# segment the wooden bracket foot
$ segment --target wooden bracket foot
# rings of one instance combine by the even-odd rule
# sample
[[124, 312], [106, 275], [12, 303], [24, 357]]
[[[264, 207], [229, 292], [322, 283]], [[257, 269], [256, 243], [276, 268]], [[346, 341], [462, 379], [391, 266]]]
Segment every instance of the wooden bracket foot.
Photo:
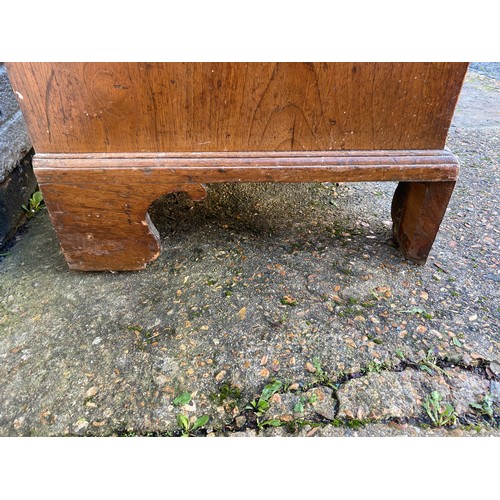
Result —
[[446, 210], [455, 185], [455, 180], [445, 182], [399, 182], [393, 198], [391, 212], [393, 223], [393, 236], [405, 257], [414, 262], [421, 264], [425, 263], [438, 231]]
[[193, 182], [176, 183], [157, 179], [152, 183], [148, 178], [148, 174], [142, 170], [119, 171], [107, 170], [96, 170], [90, 175], [79, 170], [65, 170], [40, 170], [37, 174], [47, 207], [64, 254], [70, 268], [74, 270], [96, 271], [105, 270], [137, 270], [144, 269], [148, 263], [160, 256], [161, 248], [159, 234], [149, 217], [148, 210], [152, 202], [160, 196], [172, 192], [186, 192], [193, 200], [202, 200], [206, 195], [206, 189], [201, 183]]

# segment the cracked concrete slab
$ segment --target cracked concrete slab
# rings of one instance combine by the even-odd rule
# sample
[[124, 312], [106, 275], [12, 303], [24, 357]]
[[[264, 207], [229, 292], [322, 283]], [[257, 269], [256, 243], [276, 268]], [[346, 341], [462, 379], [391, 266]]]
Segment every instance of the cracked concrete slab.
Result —
[[[163, 254], [143, 272], [83, 273], [68, 271], [47, 213], [42, 211], [28, 223], [0, 263], [0, 436], [124, 435], [180, 435], [177, 414], [185, 414], [192, 426], [200, 415], [209, 415], [209, 421], [195, 435], [499, 435], [497, 405], [493, 420], [470, 407], [470, 403], [481, 403], [489, 393], [497, 394], [500, 333], [499, 286], [499, 135], [497, 85], [469, 74], [447, 145], [458, 157], [463, 169], [427, 265], [420, 267], [405, 261], [390, 242], [390, 206], [394, 183], [211, 185], [206, 201], [193, 202], [182, 195], [170, 195], [155, 201], [149, 212], [162, 237]], [[451, 429], [432, 429], [420, 402], [434, 389], [455, 406], [459, 422]], [[260, 416], [247, 407], [273, 379], [284, 383]], [[190, 392], [188, 404], [174, 404], [177, 395]], [[449, 371], [452, 378], [443, 376], [439, 368]], [[280, 428], [266, 422], [279, 419]]]
[[436, 390], [452, 405], [459, 414], [466, 414], [471, 410], [469, 404], [480, 401], [489, 389], [489, 381], [480, 375], [455, 368], [446, 370], [441, 373], [437, 372], [432, 376], [423, 371], [408, 369], [401, 372], [384, 371], [379, 373], [369, 373], [363, 377], [351, 380], [341, 386], [338, 392], [339, 403], [340, 407], [337, 417], [362, 420], [410, 419], [423, 419], [427, 415], [422, 406], [423, 397]]

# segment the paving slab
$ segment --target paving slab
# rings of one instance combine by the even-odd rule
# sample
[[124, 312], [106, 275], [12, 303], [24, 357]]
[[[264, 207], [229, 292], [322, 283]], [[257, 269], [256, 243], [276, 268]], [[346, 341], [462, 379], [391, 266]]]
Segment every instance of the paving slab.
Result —
[[[500, 221], [499, 210], [500, 92], [497, 80], [471, 72], [467, 78], [447, 144], [463, 166], [459, 180], [427, 265], [419, 267], [405, 260], [391, 242], [390, 204], [395, 183], [211, 185], [206, 201], [193, 202], [181, 194], [164, 196], [153, 204], [149, 213], [162, 238], [163, 253], [144, 272], [69, 272], [47, 213], [43, 209], [22, 230], [0, 263], [0, 436], [176, 436], [181, 434], [221, 436], [464, 435], [499, 435], [498, 368], [500, 361]], [[457, 412], [453, 425], [436, 430], [422, 404], [434, 390]], [[196, 430], [195, 422], [205, 414], [210, 419]]]

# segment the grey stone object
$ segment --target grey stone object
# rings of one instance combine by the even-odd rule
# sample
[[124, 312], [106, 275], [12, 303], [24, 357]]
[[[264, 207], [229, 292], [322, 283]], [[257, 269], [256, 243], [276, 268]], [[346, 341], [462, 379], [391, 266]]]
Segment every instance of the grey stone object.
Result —
[[22, 114], [9, 81], [7, 72], [4, 64], [0, 62], [0, 248], [11, 238], [17, 229], [21, 225], [25, 218], [22, 205], [27, 203], [37, 184], [31, 165], [31, 142], [28, 135]]

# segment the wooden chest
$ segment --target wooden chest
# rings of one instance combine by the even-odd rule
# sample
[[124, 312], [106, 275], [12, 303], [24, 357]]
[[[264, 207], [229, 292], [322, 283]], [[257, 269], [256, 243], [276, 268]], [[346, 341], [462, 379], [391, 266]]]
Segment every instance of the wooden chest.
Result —
[[434, 241], [458, 175], [458, 160], [443, 147], [467, 67], [467, 63], [8, 63], [8, 70], [35, 149], [35, 172], [69, 267], [80, 270], [139, 270], [160, 254], [159, 237], [146, 212], [156, 198], [171, 191], [184, 191], [196, 200], [206, 195], [205, 183], [219, 182], [300, 182], [399, 181], [392, 204], [393, 234], [406, 258], [424, 264]]

